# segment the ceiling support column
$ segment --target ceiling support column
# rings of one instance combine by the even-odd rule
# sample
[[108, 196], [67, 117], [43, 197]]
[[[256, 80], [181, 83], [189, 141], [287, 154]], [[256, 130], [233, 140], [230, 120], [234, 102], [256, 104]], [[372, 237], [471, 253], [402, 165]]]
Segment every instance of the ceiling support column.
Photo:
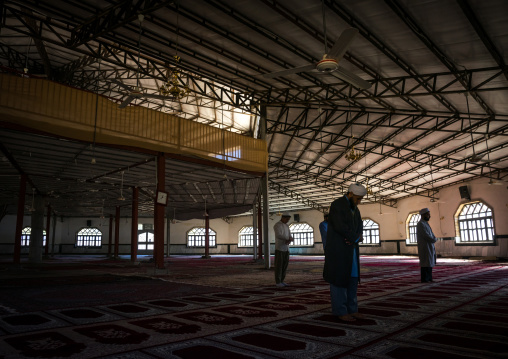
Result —
[[[156, 269], [164, 269], [164, 230], [165, 204], [158, 203], [157, 198], [154, 202], [154, 257]], [[157, 157], [157, 183], [156, 190], [157, 194], [160, 192], [165, 192], [165, 158], [163, 153], [159, 153]]]
[[118, 206], [116, 206], [115, 219], [115, 234], [114, 253], [114, 258], [118, 258], [119, 254], [119, 237], [120, 217], [120, 207]]
[[252, 242], [253, 254], [253, 260], [255, 261], [257, 258], [257, 236], [258, 231], [257, 220], [257, 209], [256, 202], [257, 204], [257, 199], [256, 199], [253, 204], [252, 212], [253, 214], [252, 218], [253, 228]]
[[131, 227], [131, 262], [135, 264], [137, 260], [138, 244], [138, 209], [139, 187], [132, 187], [133, 194], [132, 195], [132, 204]]
[[44, 247], [44, 256], [47, 257], [48, 257], [49, 253], [49, 241], [51, 230], [51, 206], [49, 205], [47, 206], [46, 225], [46, 243]]
[[262, 205], [261, 196], [259, 193], [257, 207], [258, 235], [258, 254], [257, 259], [261, 261], [263, 254], [263, 234], [262, 230], [263, 226], [262, 221], [263, 220], [262, 213]]
[[13, 261], [18, 264], [20, 263], [21, 245], [21, 238], [23, 226], [24, 211], [26, 191], [27, 177], [25, 174], [21, 175], [18, 203], [17, 214], [15, 235], [14, 246], [14, 256]]
[[113, 217], [110, 213], [109, 222], [109, 227], [108, 246], [108, 257], [111, 257], [112, 251], [112, 247], [113, 229]]
[[33, 211], [31, 217], [31, 231], [29, 245], [29, 263], [41, 263], [42, 261], [43, 240], [44, 222], [44, 199], [42, 195], [35, 195], [34, 198]]
[[202, 255], [202, 258], [207, 259], [211, 257], [209, 254], [209, 234], [210, 230], [209, 219], [208, 211], [206, 211], [205, 214], [205, 253], [203, 257]]
[[[265, 253], [264, 260], [265, 269], [270, 269], [270, 242], [268, 234], [268, 217], [269, 213], [268, 196], [268, 168], [265, 173], [261, 180], [261, 189], [263, 209], [263, 224], [264, 252]], [[267, 123], [267, 114], [266, 105], [260, 105], [260, 120], [259, 124], [260, 128], [260, 139], [266, 141]]]

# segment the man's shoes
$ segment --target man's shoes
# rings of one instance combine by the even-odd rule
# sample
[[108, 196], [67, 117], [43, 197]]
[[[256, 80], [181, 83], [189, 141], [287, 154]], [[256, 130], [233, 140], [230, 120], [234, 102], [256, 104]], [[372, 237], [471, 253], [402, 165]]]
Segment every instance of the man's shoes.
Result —
[[286, 286], [282, 283], [278, 283], [277, 282], [276, 287], [284, 287]]
[[339, 316], [337, 317], [339, 321], [346, 322], [353, 322], [357, 320], [351, 315], [347, 314], [345, 315]]
[[285, 286], [289, 286], [290, 285], [284, 282], [281, 283]]
[[366, 317], [365, 315], [358, 312], [355, 313], [349, 314], [353, 317], [357, 319], [365, 319]]

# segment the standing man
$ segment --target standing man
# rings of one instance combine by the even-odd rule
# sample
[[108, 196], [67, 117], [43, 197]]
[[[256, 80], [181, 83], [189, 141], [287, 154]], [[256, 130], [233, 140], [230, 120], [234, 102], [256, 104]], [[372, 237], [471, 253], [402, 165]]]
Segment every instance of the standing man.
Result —
[[275, 239], [275, 281], [277, 287], [282, 287], [289, 286], [284, 281], [289, 261], [289, 245], [293, 240], [289, 227], [287, 224], [291, 216], [289, 213], [283, 213], [279, 222], [274, 225]]
[[421, 283], [432, 282], [432, 267], [434, 267], [436, 263], [436, 253], [434, 244], [437, 240], [428, 222], [430, 218], [430, 211], [428, 208], [424, 208], [419, 211], [421, 218], [417, 225], [417, 239], [419, 260], [421, 269]]
[[358, 313], [357, 292], [357, 287], [360, 281], [359, 242], [363, 241], [363, 223], [358, 206], [367, 192], [366, 188], [358, 183], [354, 183], [349, 186], [347, 194], [333, 202], [330, 206], [323, 276], [324, 280], [330, 283], [330, 289], [332, 312], [341, 321], [351, 322], [359, 318], [365, 318], [362, 314]]
[[327, 230], [328, 226], [328, 215], [326, 212], [324, 215], [324, 220], [319, 224], [319, 228], [321, 236], [323, 247], [323, 251], [326, 245]]

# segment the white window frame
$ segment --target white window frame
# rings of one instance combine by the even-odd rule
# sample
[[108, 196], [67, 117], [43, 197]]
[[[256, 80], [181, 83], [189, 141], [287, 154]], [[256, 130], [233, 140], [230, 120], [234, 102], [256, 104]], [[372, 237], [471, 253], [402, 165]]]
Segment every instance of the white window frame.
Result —
[[291, 244], [292, 246], [301, 247], [310, 247], [314, 246], [314, 228], [307, 223], [303, 222], [297, 223], [290, 223], [289, 227], [291, 234], [294, 240]]
[[[205, 227], [194, 227], [188, 231], [186, 235], [187, 247], [198, 248], [205, 248]], [[209, 247], [216, 247], [216, 232], [211, 228], [209, 228]]]
[[97, 248], [102, 246], [102, 232], [98, 228], [94, 227], [84, 227], [79, 230], [76, 235], [76, 242], [75, 247], [95, 247]]
[[253, 241], [254, 235], [253, 230], [253, 226], [245, 226], [240, 229], [239, 234], [238, 243], [238, 247], [246, 248], [250, 247], [251, 249], [253, 246]]
[[456, 240], [456, 244], [467, 245], [472, 245], [495, 244], [495, 229], [492, 210], [488, 205], [480, 201], [475, 201], [462, 204], [457, 211], [455, 218], [457, 235]]
[[364, 218], [366, 219], [362, 219], [363, 223], [363, 242], [360, 243], [360, 245], [367, 246], [376, 246], [380, 245], [380, 227], [378, 223], [368, 218]]
[[406, 223], [407, 236], [406, 241], [406, 245], [417, 245], [417, 235], [416, 233], [417, 229], [417, 225], [421, 218], [420, 214], [416, 212], [409, 214]]
[[[28, 226], [22, 229], [21, 240], [21, 246], [24, 247], [29, 247], [29, 245], [31, 234], [31, 228], [32, 227]], [[46, 244], [46, 230], [43, 230], [43, 248]]]

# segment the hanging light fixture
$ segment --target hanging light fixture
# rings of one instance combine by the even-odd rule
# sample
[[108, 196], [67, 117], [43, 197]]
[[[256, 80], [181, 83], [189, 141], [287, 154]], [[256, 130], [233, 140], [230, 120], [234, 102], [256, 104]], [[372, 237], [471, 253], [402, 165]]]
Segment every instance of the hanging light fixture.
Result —
[[176, 7], [177, 13], [176, 24], [177, 28], [176, 31], [176, 53], [173, 57], [175, 63], [175, 67], [168, 71], [168, 79], [166, 83], [159, 87], [159, 91], [161, 95], [168, 96], [172, 97], [176, 99], [181, 99], [189, 95], [190, 91], [188, 84], [188, 77], [187, 80], [187, 84], [182, 86], [182, 81], [181, 80], [180, 73], [177, 68], [178, 64], [179, 64], [181, 59], [178, 53], [179, 31], [179, 11], [178, 2], [176, 2]]

